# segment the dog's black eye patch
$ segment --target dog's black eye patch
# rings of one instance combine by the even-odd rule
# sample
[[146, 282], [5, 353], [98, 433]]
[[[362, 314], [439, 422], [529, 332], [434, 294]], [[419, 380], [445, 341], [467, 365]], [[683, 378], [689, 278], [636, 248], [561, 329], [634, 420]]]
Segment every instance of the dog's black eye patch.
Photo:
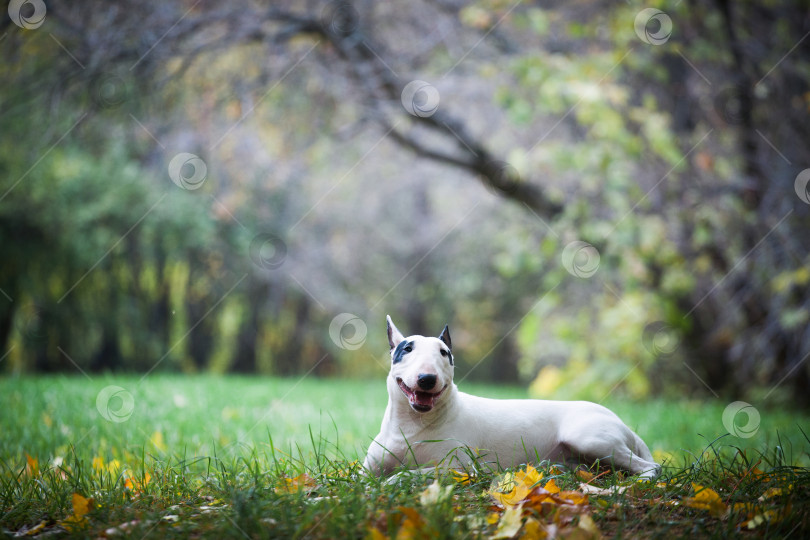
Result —
[[413, 351], [413, 342], [404, 341], [404, 340], [399, 343], [395, 349], [393, 354], [392, 363], [395, 364], [402, 361], [404, 355]]
[[446, 357], [450, 360], [449, 361], [450, 365], [453, 365], [453, 357], [451, 352], [445, 349], [441, 348], [440, 347], [440, 352], [441, 356]]

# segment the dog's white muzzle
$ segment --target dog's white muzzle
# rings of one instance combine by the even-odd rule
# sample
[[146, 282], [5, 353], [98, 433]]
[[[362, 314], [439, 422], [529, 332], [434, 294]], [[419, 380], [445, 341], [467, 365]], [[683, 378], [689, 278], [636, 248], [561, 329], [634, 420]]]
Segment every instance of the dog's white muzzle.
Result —
[[428, 412], [433, 409], [437, 401], [447, 387], [447, 384], [439, 390], [430, 392], [426, 391], [411, 389], [400, 377], [396, 377], [396, 382], [409, 401], [412, 408], [416, 411], [422, 413]]

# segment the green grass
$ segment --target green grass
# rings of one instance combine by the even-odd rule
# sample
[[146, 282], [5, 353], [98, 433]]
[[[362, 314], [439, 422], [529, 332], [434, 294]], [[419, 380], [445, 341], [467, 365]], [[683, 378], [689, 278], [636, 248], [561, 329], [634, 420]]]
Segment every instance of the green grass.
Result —
[[[499, 525], [485, 521], [493, 500], [486, 493], [494, 477], [483, 473], [466, 486], [444, 477], [441, 482], [452, 486], [452, 498], [422, 506], [418, 497], [430, 480], [407, 473], [391, 484], [357, 474], [357, 464], [379, 427], [387, 397], [382, 379], [371, 381], [152, 375], [141, 383], [139, 377], [42, 377], [0, 379], [0, 526], [7, 535], [40, 524], [44, 530], [58, 530], [60, 522], [71, 514], [71, 497], [75, 493], [95, 499], [91, 513], [72, 534], [96, 537], [108, 528], [131, 522], [127, 534], [154, 537], [195, 535], [201, 537], [366, 537], [372, 528], [393, 535], [408, 525], [406, 508], [418, 512], [421, 535], [432, 531], [444, 537], [489, 537]], [[810, 416], [789, 411], [761, 409], [761, 425], [755, 436], [745, 439], [725, 435], [722, 419], [725, 402], [651, 400], [642, 404], [614, 400], [607, 404], [646, 440], [658, 459], [667, 458], [663, 483], [592, 498], [587, 510], [603, 533], [622, 536], [735, 536], [750, 516], [764, 516], [754, 529], [741, 532], [755, 536], [782, 537], [790, 533], [798, 538], [810, 532], [808, 454], [810, 443], [800, 428], [810, 426]], [[125, 388], [133, 397], [132, 415], [120, 422], [105, 420], [96, 405], [99, 392], [110, 384]], [[694, 492], [693, 482], [714, 489], [729, 509], [736, 503], [756, 503], [721, 516], [683, 504]], [[492, 397], [526, 397], [525, 390], [464, 383], [461, 390]], [[545, 468], [546, 477], [556, 475], [560, 487], [576, 488], [580, 480], [569, 471], [555, 473]], [[621, 472], [600, 476], [593, 484], [603, 487], [627, 483]], [[288, 480], [307, 474], [304, 489], [287, 490]], [[125, 404], [118, 395], [108, 402], [113, 413]], [[37, 461], [39, 472], [26, 468], [27, 454]]]

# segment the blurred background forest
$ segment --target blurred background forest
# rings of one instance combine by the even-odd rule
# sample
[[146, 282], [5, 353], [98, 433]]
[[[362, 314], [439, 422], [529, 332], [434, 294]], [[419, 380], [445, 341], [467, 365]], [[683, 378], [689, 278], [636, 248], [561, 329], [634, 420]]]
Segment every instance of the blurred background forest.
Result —
[[436, 334], [449, 323], [457, 359], [457, 377], [528, 384], [537, 396], [599, 399], [613, 392], [636, 399], [656, 394], [746, 397], [810, 405], [810, 2], [803, 0], [742, 1], [714, 0], [602, 2], [417, 1], [411, 2], [230, 1], [122, 2], [13, 0], [0, 24], [0, 349], [2, 373], [157, 371], [365, 376], [387, 369], [386, 312], [405, 333]]

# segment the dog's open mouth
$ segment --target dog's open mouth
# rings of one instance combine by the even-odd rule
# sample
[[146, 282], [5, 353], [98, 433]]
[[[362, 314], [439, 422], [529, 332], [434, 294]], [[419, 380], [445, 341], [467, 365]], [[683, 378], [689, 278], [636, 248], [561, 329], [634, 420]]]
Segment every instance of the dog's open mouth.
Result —
[[443, 388], [436, 392], [428, 392], [417, 390], [413, 390], [405, 384], [401, 378], [397, 377], [396, 381], [403, 392], [408, 399], [410, 404], [413, 409], [419, 412], [428, 412], [434, 407], [437, 400], [447, 387], [446, 384]]

